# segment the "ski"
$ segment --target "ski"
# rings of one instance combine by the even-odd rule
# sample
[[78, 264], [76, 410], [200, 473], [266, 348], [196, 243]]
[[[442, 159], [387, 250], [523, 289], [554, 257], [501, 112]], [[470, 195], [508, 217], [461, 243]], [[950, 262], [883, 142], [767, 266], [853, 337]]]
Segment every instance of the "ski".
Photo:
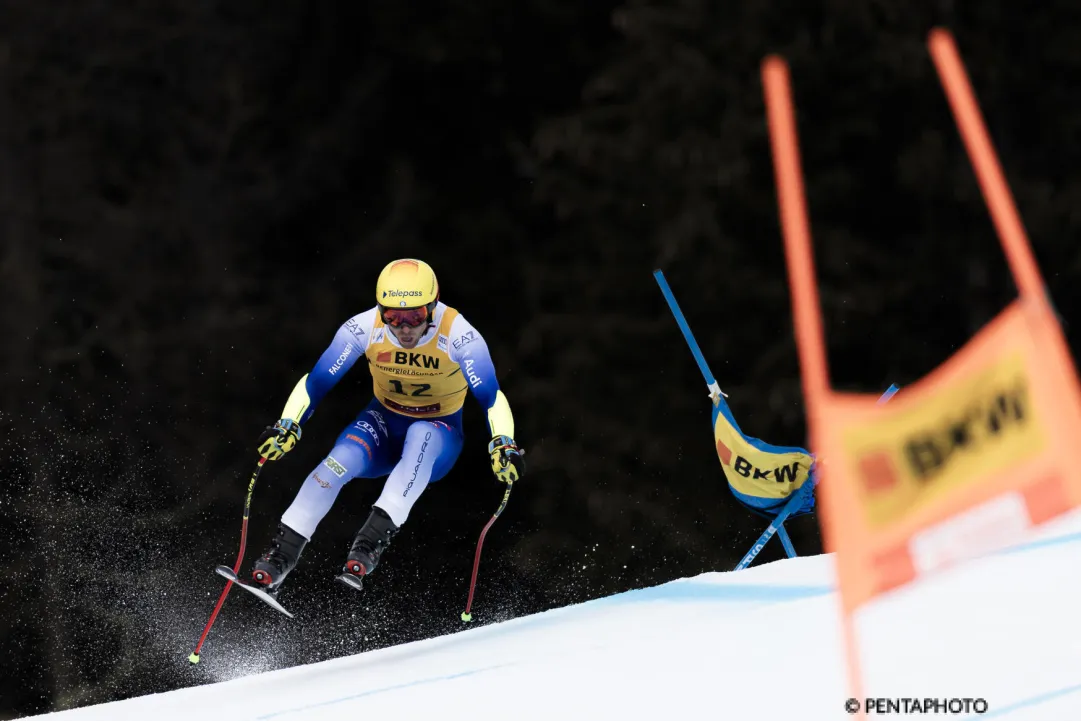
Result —
[[292, 619], [294, 615], [284, 608], [275, 598], [265, 591], [256, 587], [247, 584], [243, 582], [237, 577], [232, 568], [224, 565], [220, 565], [216, 567], [216, 572], [257, 597], [264, 602]]
[[358, 591], [363, 590], [363, 585], [361, 577], [355, 575], [350, 573], [343, 573], [336, 576], [336, 579], [342, 583]]

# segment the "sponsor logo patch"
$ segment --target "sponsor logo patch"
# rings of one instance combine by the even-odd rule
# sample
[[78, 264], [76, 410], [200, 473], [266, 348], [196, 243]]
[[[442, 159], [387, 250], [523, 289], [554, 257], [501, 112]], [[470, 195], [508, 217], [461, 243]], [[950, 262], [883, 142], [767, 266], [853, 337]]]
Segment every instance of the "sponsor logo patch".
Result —
[[375, 429], [372, 425], [365, 421], [360, 421], [356, 423], [356, 426], [364, 430], [369, 433], [374, 440], [377, 446], [381, 443], [377, 433]]
[[343, 478], [347, 471], [345, 467], [343, 466], [332, 457], [329, 455], [323, 463], [339, 478]]
[[403, 492], [402, 497], [407, 497], [417, 478], [420, 467], [424, 461], [425, 453], [428, 447], [428, 443], [433, 435], [429, 430], [426, 434], [417, 458], [415, 466], [413, 470], [411, 478]]
[[388, 437], [388, 432], [385, 419], [383, 418], [382, 414], [374, 410], [367, 411], [373, 418], [383, 434]]
[[439, 402], [426, 405], [410, 407], [400, 404], [387, 397], [382, 397], [383, 403], [391, 409], [410, 416], [423, 415], [437, 413], [442, 409]]
[[341, 369], [344, 363], [351, 355], [354, 349], [354, 345], [350, 342], [339, 356], [334, 364], [330, 367], [329, 371], [333, 376]]
[[468, 378], [471, 387], [475, 388], [482, 384], [482, 381], [474, 370], [474, 359], [467, 359], [465, 365], [465, 372]]
[[345, 324], [347, 329], [358, 341], [362, 340], [365, 333], [354, 319], [347, 320]]
[[465, 333], [453, 342], [453, 346], [456, 350], [475, 340], [475, 331], [472, 330]]

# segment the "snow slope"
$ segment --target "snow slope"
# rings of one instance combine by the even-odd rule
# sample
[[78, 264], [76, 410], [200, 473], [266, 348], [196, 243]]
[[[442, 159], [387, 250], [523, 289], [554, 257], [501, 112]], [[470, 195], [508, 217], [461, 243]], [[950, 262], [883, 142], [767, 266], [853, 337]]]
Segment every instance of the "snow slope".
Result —
[[[831, 555], [783, 560], [735, 573], [712, 573], [437, 638], [315, 664], [38, 717], [58, 721], [280, 720], [381, 719], [388, 721], [467, 719], [471, 721], [724, 719], [730, 721], [846, 719], [847, 690]], [[940, 714], [950, 718], [1054, 720], [1081, 719], [1081, 614], [1077, 613], [1081, 554], [1081, 514], [1055, 523], [1023, 546], [982, 559], [894, 594], [863, 611], [859, 619], [868, 697], [985, 698], [986, 713]]]

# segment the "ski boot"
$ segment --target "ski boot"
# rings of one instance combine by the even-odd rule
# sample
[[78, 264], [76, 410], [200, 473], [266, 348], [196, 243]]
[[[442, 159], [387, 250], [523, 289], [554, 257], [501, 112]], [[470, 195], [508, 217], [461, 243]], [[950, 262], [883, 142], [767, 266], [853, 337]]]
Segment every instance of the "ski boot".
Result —
[[275, 598], [285, 578], [294, 568], [308, 540], [286, 525], [279, 523], [277, 533], [271, 544], [271, 548], [253, 564], [252, 577], [253, 582]]
[[389, 546], [392, 539], [399, 530], [385, 511], [375, 506], [365, 523], [355, 536], [342, 573], [337, 579], [358, 590], [362, 589], [362, 578], [373, 573], [384, 550]]

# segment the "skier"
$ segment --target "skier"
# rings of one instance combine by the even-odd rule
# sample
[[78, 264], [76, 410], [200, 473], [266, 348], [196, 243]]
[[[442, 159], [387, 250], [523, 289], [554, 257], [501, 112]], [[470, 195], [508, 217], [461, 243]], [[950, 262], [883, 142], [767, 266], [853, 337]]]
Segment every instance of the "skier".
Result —
[[345, 321], [311, 371], [300, 379], [287, 401], [279, 421], [267, 427], [259, 440], [259, 454], [273, 462], [295, 447], [317, 404], [363, 355], [373, 378], [373, 399], [341, 433], [329, 454], [305, 479], [291, 505], [284, 512], [269, 550], [254, 563], [251, 579], [274, 597], [344, 485], [354, 478], [387, 477], [383, 490], [353, 541], [340, 578], [359, 589], [361, 577], [370, 575], [427, 485], [448, 475], [463, 448], [462, 409], [468, 387], [486, 410], [491, 439], [488, 445], [492, 469], [499, 482], [515, 482], [525, 470], [521, 452], [514, 440], [514, 420], [508, 401], [499, 387], [487, 344], [479, 332], [456, 310], [440, 302], [440, 288], [432, 267], [418, 259], [399, 259], [388, 264], [379, 275], [376, 288], [376, 306]]

